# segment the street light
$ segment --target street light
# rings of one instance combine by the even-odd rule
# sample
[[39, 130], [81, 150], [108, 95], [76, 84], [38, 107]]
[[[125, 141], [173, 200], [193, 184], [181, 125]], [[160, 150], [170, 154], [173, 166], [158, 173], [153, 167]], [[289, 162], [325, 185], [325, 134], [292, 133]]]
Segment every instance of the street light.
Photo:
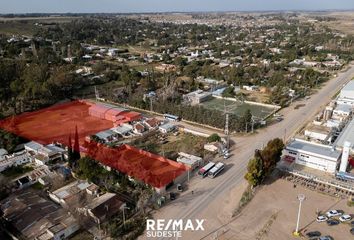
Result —
[[131, 209], [125, 205], [127, 204], [124, 204], [124, 206], [123, 204], [121, 208], [123, 212], [123, 225], [125, 229], [125, 209], [129, 209], [127, 210]]
[[299, 206], [298, 213], [297, 222], [296, 229], [294, 233], [295, 236], [299, 236], [300, 235], [298, 231], [299, 231], [299, 224], [301, 212], [301, 209], [302, 203], [305, 199], [305, 195], [303, 194], [299, 194], [297, 197], [299, 201]]

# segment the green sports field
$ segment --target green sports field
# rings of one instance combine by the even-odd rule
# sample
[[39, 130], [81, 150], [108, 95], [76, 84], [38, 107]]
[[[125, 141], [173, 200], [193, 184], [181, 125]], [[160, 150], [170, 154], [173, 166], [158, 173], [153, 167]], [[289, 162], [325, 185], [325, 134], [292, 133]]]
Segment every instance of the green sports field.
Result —
[[252, 115], [259, 119], [263, 119], [273, 112], [274, 108], [257, 105], [250, 104], [241, 102], [236, 102], [228, 100], [214, 98], [205, 102], [201, 103], [202, 106], [209, 109], [215, 109], [223, 112], [226, 106], [227, 111], [234, 114], [239, 116], [243, 115], [246, 110], [250, 108]]

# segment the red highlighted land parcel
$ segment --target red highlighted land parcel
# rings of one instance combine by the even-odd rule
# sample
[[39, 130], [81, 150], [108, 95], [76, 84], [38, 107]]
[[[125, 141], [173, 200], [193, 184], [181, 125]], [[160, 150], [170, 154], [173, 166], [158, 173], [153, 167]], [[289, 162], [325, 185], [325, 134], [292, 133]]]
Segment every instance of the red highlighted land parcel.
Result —
[[[75, 101], [52, 106], [38, 111], [17, 115], [0, 121], [0, 128], [13, 133], [26, 139], [36, 141], [43, 144], [49, 144], [53, 142], [58, 142], [64, 144], [68, 143], [70, 134], [73, 138], [77, 126], [81, 149], [83, 149], [85, 154], [107, 166], [140, 180], [157, 188], [161, 188], [166, 186], [179, 176], [184, 173], [187, 169], [184, 165], [154, 154], [126, 145], [112, 148], [92, 141], [86, 143], [85, 138], [99, 132], [113, 127], [117, 120], [110, 121], [99, 117], [93, 116], [89, 113], [89, 109], [94, 103], [82, 101]], [[126, 111], [125, 115], [132, 118], [137, 119], [137, 113]]]

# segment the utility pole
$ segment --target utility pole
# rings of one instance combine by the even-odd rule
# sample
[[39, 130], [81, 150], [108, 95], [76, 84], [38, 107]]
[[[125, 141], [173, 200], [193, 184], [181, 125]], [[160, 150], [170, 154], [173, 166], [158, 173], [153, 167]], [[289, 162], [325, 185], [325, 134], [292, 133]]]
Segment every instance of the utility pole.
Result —
[[153, 106], [152, 101], [153, 101], [151, 96], [149, 97], [150, 101], [150, 109], [151, 113], [153, 110]]
[[250, 132], [254, 133], [254, 121], [253, 114], [251, 119], [252, 125], [252, 131]]
[[227, 110], [225, 100], [224, 102], [224, 106], [225, 122], [225, 134], [227, 139], [226, 140], [226, 146], [228, 150], [229, 148], [229, 112]]
[[98, 101], [99, 97], [99, 90], [98, 92], [96, 85], [95, 87], [95, 93], [96, 101]]
[[298, 198], [299, 202], [299, 206], [297, 220], [296, 229], [294, 233], [295, 236], [299, 236], [299, 225], [301, 213], [302, 202], [305, 200], [305, 195], [303, 194], [299, 194], [297, 198]]
[[125, 209], [131, 209], [125, 205], [127, 204], [125, 204], [122, 206], [123, 216], [123, 225], [125, 229]]

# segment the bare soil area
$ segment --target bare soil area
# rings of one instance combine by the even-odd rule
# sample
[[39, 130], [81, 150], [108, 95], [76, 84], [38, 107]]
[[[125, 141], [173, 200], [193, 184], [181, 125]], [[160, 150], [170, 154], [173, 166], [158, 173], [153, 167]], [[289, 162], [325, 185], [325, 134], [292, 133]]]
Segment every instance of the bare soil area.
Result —
[[342, 223], [336, 226], [329, 226], [325, 223], [317, 223], [315, 220], [317, 216], [316, 212], [320, 211], [325, 212], [330, 209], [340, 209], [349, 214], [354, 214], [354, 209], [347, 206], [347, 199], [343, 200], [331, 197], [315, 192], [311, 191], [300, 186], [294, 188], [293, 184], [284, 180], [278, 180], [270, 185], [264, 186], [256, 195], [252, 201], [248, 204], [239, 217], [231, 223], [224, 229], [225, 233], [221, 239], [233, 239], [242, 240], [255, 239], [274, 240], [299, 239], [292, 236], [292, 232], [295, 230], [299, 202], [296, 196], [301, 193], [305, 195], [306, 199], [303, 203], [300, 225], [303, 234], [312, 231], [320, 231], [323, 235], [331, 235], [334, 239], [345, 240], [354, 239], [350, 232], [350, 224]]

